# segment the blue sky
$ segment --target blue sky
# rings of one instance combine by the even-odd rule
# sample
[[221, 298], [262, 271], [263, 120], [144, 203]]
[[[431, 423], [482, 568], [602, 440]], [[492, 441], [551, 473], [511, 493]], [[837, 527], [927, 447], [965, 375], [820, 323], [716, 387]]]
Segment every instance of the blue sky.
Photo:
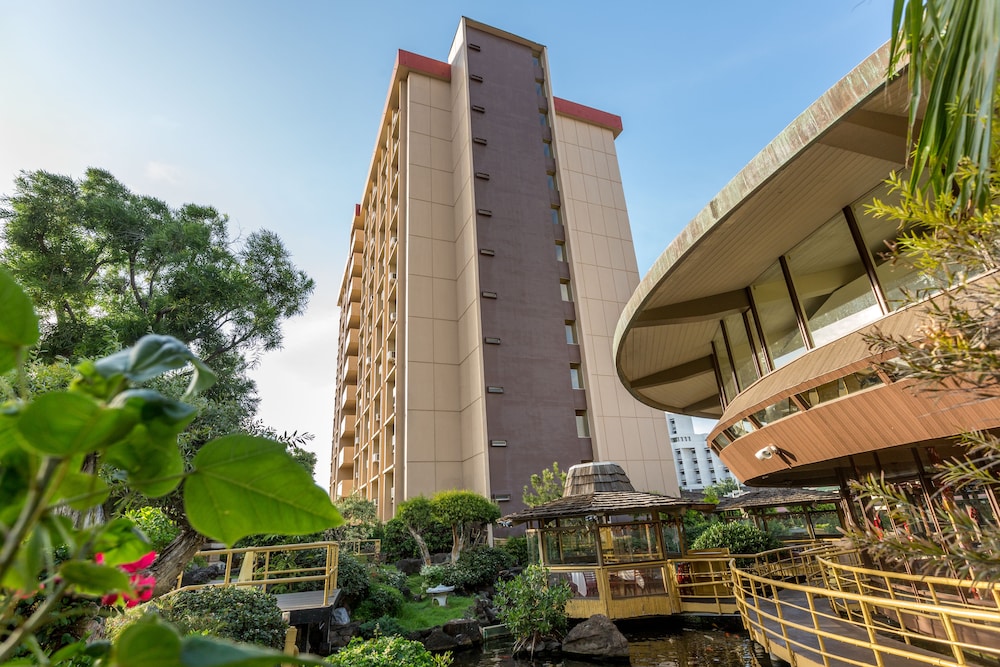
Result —
[[346, 260], [349, 223], [362, 190], [397, 48], [444, 60], [462, 14], [544, 44], [549, 48], [550, 79], [555, 95], [620, 115], [625, 127], [616, 144], [641, 274], [672, 239], [745, 164], [804, 109], [888, 38], [891, 0], [794, 0], [690, 2], [575, 2], [365, 1], [78, 0], [0, 0], [0, 193], [9, 194], [17, 171], [40, 169], [80, 176], [88, 166], [105, 167], [136, 192], [156, 196], [175, 206], [185, 202], [209, 204], [230, 215], [234, 235], [265, 227], [276, 231], [318, 285], [307, 315], [287, 323], [285, 350], [264, 356], [255, 375], [263, 398], [261, 416], [278, 430], [314, 432], [320, 484], [326, 484], [332, 423], [337, 325], [336, 297]]

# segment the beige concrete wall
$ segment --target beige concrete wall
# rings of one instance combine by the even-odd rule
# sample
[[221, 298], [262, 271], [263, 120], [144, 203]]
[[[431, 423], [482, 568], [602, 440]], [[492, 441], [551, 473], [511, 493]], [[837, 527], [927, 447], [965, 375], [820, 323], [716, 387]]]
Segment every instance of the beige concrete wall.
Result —
[[452, 68], [452, 147], [455, 247], [455, 262], [457, 274], [456, 308], [458, 316], [458, 337], [456, 351], [459, 362], [460, 435], [457, 444], [461, 447], [462, 487], [489, 497], [491, 491], [489, 487], [488, 460], [485, 450], [487, 438], [482, 353], [482, 337], [475, 204], [473, 188], [470, 112], [464, 18], [448, 58]]
[[678, 494], [678, 489], [670, 442], [664, 414], [639, 403], [628, 394], [617, 378], [612, 349], [614, 330], [624, 306], [640, 281], [612, 131], [563, 115], [556, 115], [553, 130], [564, 222], [584, 368], [595, 458], [620, 463], [638, 490]]
[[406, 335], [404, 347], [406, 411], [396, 417], [405, 420], [403, 473], [403, 498], [397, 502], [422, 494], [431, 496], [436, 490], [462, 487], [462, 467], [460, 445], [460, 422], [458, 335], [458, 313], [456, 307], [456, 261], [453, 205], [452, 96], [450, 84], [412, 71], [408, 76], [406, 140]]

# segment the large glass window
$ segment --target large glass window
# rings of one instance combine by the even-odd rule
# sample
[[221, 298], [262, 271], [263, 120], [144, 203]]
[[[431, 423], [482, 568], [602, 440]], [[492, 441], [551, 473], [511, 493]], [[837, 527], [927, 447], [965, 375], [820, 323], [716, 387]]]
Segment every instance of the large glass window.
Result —
[[731, 353], [735, 367], [735, 371], [740, 390], [745, 390], [758, 379], [757, 370], [744, 319], [742, 314], [734, 314], [724, 318], [723, 323], [729, 343]]
[[870, 368], [855, 372], [810, 389], [800, 394], [799, 398], [810, 408], [825, 402], [832, 400], [876, 386], [883, 384], [882, 379]]
[[876, 273], [891, 311], [904, 305], [904, 295], [906, 291], [914, 292], [931, 285], [907, 262], [892, 262], [891, 247], [901, 234], [897, 221], [886, 219], [878, 219], [866, 211], [876, 197], [890, 206], [899, 204], [899, 193], [891, 192], [886, 184], [881, 184], [855, 202], [851, 207], [868, 250], [874, 263]]
[[795, 314], [779, 262], [775, 263], [751, 285], [751, 292], [764, 334], [766, 348], [775, 368], [781, 367], [804, 353], [805, 346], [799, 331]]
[[716, 358], [721, 379], [726, 402], [729, 403], [735, 398], [738, 393], [738, 389], [735, 382], [735, 376], [729, 358], [721, 327], [718, 327], [712, 341], [713, 350]]
[[786, 398], [753, 414], [753, 417], [763, 426], [795, 413], [799, 410], [797, 404], [790, 398]]
[[786, 259], [805, 319], [814, 343], [818, 346], [842, 336], [878, 319], [882, 314], [846, 220], [842, 213], [838, 214], [788, 253]]

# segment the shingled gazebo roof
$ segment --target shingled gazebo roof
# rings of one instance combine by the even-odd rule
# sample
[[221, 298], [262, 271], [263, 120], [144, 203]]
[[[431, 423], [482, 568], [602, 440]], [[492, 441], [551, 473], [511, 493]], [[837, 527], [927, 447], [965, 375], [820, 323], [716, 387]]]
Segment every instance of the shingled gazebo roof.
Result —
[[607, 516], [659, 512], [676, 514], [691, 509], [710, 511], [715, 504], [636, 491], [619, 464], [604, 462], [574, 465], [567, 473], [563, 497], [501, 517], [502, 522], [524, 523], [528, 521], [580, 517], [591, 515]]
[[836, 503], [839, 499], [839, 494], [834, 491], [826, 491], [802, 488], [756, 488], [745, 491], [741, 496], [721, 498], [716, 508], [716, 512], [736, 510], [760, 509], [793, 505], [805, 505], [813, 503]]

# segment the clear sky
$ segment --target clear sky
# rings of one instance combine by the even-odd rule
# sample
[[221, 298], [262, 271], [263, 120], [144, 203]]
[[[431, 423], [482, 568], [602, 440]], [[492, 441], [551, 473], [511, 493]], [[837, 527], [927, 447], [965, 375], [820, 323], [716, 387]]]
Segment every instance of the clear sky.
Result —
[[234, 235], [260, 228], [273, 229], [318, 285], [307, 314], [287, 323], [284, 350], [266, 355], [255, 372], [263, 402], [260, 416], [277, 430], [315, 433], [318, 482], [327, 484], [333, 413], [338, 313], [336, 307], [354, 204], [360, 200], [397, 48], [444, 61], [462, 14], [548, 46], [551, 84], [555, 95], [622, 116], [624, 127], [616, 146], [642, 274], [673, 238], [747, 162], [804, 109], [888, 38], [891, 0], [637, 1], [550, 0], [487, 2], [432, 0], [267, 0], [0, 0], [0, 193], [9, 194], [17, 171], [41, 169], [80, 177], [88, 166], [106, 168], [135, 192], [159, 197], [174, 207], [186, 202], [212, 205], [230, 216]]

